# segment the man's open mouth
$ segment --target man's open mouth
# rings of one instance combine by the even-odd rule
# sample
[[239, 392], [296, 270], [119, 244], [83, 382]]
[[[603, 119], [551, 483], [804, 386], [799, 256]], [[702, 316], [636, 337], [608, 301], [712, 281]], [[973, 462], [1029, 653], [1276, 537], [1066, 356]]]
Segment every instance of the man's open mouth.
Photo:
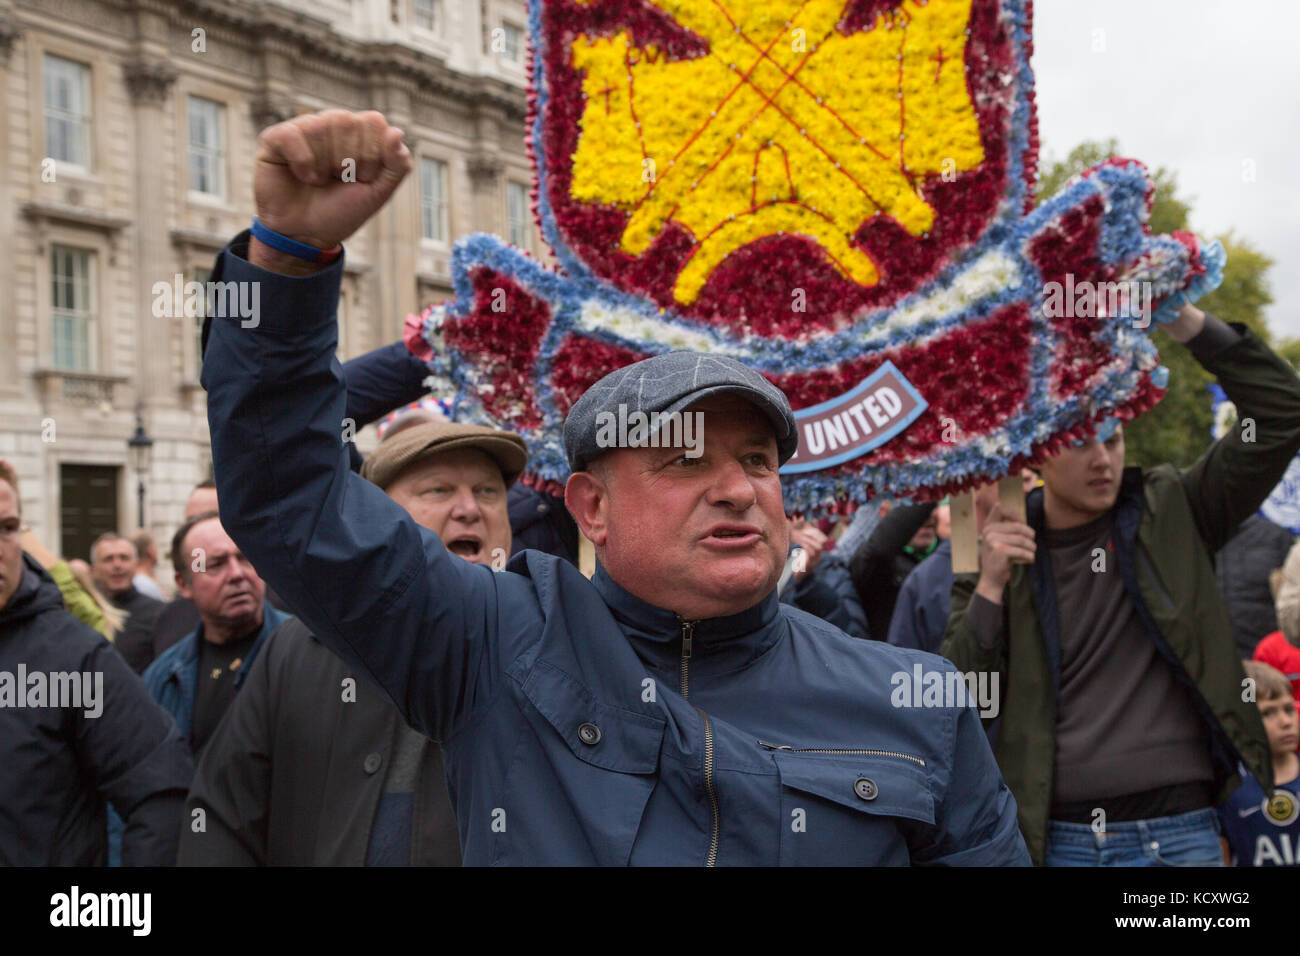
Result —
[[745, 545], [754, 543], [761, 538], [760, 530], [752, 526], [740, 525], [719, 525], [712, 528], [703, 540], [707, 542], [733, 542], [737, 545]]
[[467, 560], [471, 560], [477, 557], [482, 549], [482, 541], [474, 536], [461, 536], [453, 539], [446, 543], [447, 550]]

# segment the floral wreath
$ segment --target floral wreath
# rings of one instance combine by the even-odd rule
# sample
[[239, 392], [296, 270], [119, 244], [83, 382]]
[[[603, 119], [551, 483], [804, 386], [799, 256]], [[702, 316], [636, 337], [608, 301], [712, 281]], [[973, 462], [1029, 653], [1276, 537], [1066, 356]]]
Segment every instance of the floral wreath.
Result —
[[559, 268], [550, 269], [495, 236], [475, 233], [456, 244], [451, 263], [455, 298], [409, 318], [407, 342], [454, 396], [451, 415], [516, 430], [530, 447], [527, 483], [555, 491], [569, 475], [561, 439], [564, 416], [583, 391], [610, 371], [648, 356], [683, 347], [733, 356], [759, 371], [785, 392], [798, 417], [826, 407], [888, 369], [920, 398], [908, 419], [834, 466], [782, 475], [787, 508], [794, 513], [844, 513], [877, 494], [924, 501], [973, 487], [1041, 461], [1109, 419], [1129, 420], [1159, 402], [1167, 379], [1148, 331], [1221, 282], [1224, 251], [1187, 233], [1151, 236], [1147, 224], [1154, 187], [1140, 162], [1114, 158], [1088, 170], [1035, 210], [1037, 150], [1029, 2], [1009, 0], [534, 0], [530, 4], [530, 151], [535, 169], [532, 204]]

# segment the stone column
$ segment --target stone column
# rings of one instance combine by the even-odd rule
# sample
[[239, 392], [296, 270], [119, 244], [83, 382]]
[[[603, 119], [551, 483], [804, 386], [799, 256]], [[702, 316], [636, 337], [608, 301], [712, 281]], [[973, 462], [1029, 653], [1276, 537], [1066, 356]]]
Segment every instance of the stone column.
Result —
[[143, 4], [137, 8], [137, 41], [135, 54], [122, 66], [133, 109], [135, 214], [132, 259], [135, 266], [137, 295], [134, 310], [136, 322], [133, 381], [136, 398], [147, 407], [178, 407], [181, 370], [172, 367], [171, 343], [176, 332], [175, 324], [185, 319], [172, 317], [157, 318], [152, 314], [153, 283], [172, 282], [178, 267], [170, 240], [169, 191], [165, 185], [174, 179], [172, 158], [175, 149], [186, 149], [186, 135], [169, 136], [168, 105], [178, 71], [167, 62], [167, 15]]
[[370, 301], [377, 302], [379, 310], [377, 321], [381, 343], [391, 342], [401, 337], [406, 316], [417, 309], [417, 271], [420, 240], [418, 143], [413, 124], [412, 100], [414, 92], [411, 78], [390, 75], [371, 77], [375, 103], [389, 124], [400, 128], [406, 133], [406, 142], [416, 163], [396, 192], [365, 228], [373, 272], [367, 278], [375, 294]]
[[296, 113], [294, 106], [293, 81], [294, 63], [300, 55], [297, 45], [283, 38], [272, 36], [263, 36], [258, 40], [257, 48], [260, 72], [260, 90], [250, 103], [255, 135], [266, 127], [293, 117]]
[[489, 232], [504, 238], [505, 224], [501, 209], [501, 182], [505, 164], [497, 155], [488, 153], [471, 156], [466, 162], [473, 189], [473, 230]]
[[478, 105], [474, 119], [475, 131], [474, 153], [468, 162], [468, 170], [473, 187], [474, 222], [472, 227], [477, 231], [485, 231], [504, 237], [505, 229], [505, 218], [502, 206], [502, 180], [504, 164], [500, 157], [500, 127], [502, 119], [497, 110]]

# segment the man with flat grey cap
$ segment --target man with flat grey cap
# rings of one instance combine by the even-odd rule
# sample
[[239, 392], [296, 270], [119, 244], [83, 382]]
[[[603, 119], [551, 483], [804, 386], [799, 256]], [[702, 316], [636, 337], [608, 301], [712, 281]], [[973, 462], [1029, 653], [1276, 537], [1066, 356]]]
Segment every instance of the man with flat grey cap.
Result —
[[[626, 367], [597, 382], [572, 410], [563, 435], [571, 467], [565, 503], [595, 548], [598, 564], [591, 581], [562, 559], [527, 549], [500, 571], [459, 560], [380, 489], [350, 472], [339, 432], [345, 397], [332, 356], [342, 257], [310, 262], [241, 234], [218, 257], [220, 279], [260, 282], [261, 314], [257, 328], [241, 328], [238, 319], [214, 318], [203, 369], [223, 519], [237, 542], [326, 646], [376, 679], [414, 727], [442, 744], [465, 864], [740, 865], [809, 864], [1028, 864], [1013, 799], [1001, 779], [961, 676], [941, 657], [850, 638], [821, 620], [779, 603], [775, 590], [789, 547], [778, 469], [797, 447], [790, 403], [764, 378], [730, 358], [671, 352]], [[409, 153], [379, 115], [332, 112], [279, 123], [261, 134], [256, 200], [267, 227], [302, 244], [334, 248], [380, 207], [410, 167]], [[373, 137], [376, 167], [347, 186], [311, 170], [336, 168]]]

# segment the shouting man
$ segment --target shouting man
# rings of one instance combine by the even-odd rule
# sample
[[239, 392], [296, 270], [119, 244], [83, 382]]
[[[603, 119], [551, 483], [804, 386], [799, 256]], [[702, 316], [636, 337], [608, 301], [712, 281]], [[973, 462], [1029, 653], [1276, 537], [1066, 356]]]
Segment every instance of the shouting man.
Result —
[[[894, 675], [928, 669], [942, 681], [955, 670], [937, 657], [853, 639], [816, 618], [780, 604], [775, 591], [790, 544], [777, 468], [795, 452], [797, 437], [789, 402], [768, 380], [734, 360], [696, 353], [670, 352], [621, 369], [596, 383], [570, 411], [563, 435], [571, 470], [565, 501], [600, 562], [591, 581], [562, 559], [527, 550], [501, 571], [460, 560], [392, 498], [350, 471], [341, 435], [346, 395], [334, 355], [342, 242], [379, 210], [412, 167], [411, 154], [381, 114], [332, 111], [287, 120], [262, 132], [254, 181], [259, 220], [217, 260], [222, 281], [261, 284], [258, 322], [214, 316], [204, 366], [222, 517], [233, 537], [323, 643], [381, 684], [413, 726], [442, 743], [466, 864], [1027, 864], [1011, 795], [1001, 780], [977, 717], [964, 699], [900, 710], [890, 703]], [[606, 447], [599, 424], [624, 412], [702, 415], [703, 437], [691, 447]], [[341, 180], [345, 159], [355, 166], [355, 182]]]

